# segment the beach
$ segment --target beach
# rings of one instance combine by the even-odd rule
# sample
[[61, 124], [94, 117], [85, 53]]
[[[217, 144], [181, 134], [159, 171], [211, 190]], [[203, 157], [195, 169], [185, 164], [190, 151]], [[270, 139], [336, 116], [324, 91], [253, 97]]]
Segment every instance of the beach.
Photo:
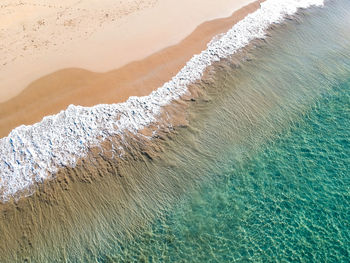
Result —
[[[50, 43], [44, 49], [35, 39], [28, 54], [18, 52], [22, 42], [12, 45], [8, 42], [2, 49], [5, 58], [13, 54], [23, 55], [22, 60], [5, 61], [1, 72], [8, 82], [29, 83], [2, 89], [6, 94], [0, 105], [0, 226], [0, 262], [282, 262], [309, 261], [346, 262], [350, 254], [348, 218], [349, 151], [350, 111], [350, 3], [346, 0], [315, 0], [215, 1], [153, 1], [131, 0], [118, 2], [107, 0], [86, 2], [69, 0], [48, 4], [41, 0], [34, 3], [29, 1], [5, 1], [1, 6], [3, 25], [2, 32], [22, 26], [22, 31], [49, 36], [53, 18], [58, 21]], [[4, 42], [13, 36], [6, 31]], [[56, 51], [49, 46], [54, 42], [58, 45]]]
[[[225, 32], [237, 22], [259, 7], [259, 1], [246, 1], [220, 0], [213, 5], [211, 1], [176, 2], [170, 1], [131, 1], [128, 6], [116, 6], [108, 16], [93, 18], [94, 12], [105, 6], [113, 5], [113, 1], [106, 1], [90, 6], [68, 1], [61, 3], [62, 9], [53, 3], [49, 5], [36, 3], [11, 4], [2, 6], [3, 11], [10, 11], [7, 17], [3, 17], [5, 25], [14, 16], [19, 17], [16, 12], [26, 12], [28, 19], [21, 21], [12, 20], [7, 30], [18, 30], [20, 24], [26, 31], [13, 33], [19, 46], [26, 46], [26, 50], [19, 51], [2, 49], [0, 56], [4, 59], [0, 69], [0, 137], [7, 136], [12, 129], [23, 124], [28, 125], [38, 122], [45, 116], [55, 114], [67, 108], [69, 104], [91, 106], [102, 103], [116, 103], [125, 101], [129, 96], [145, 96], [171, 79], [186, 63], [195, 54], [200, 53], [214, 36]], [[61, 36], [54, 34], [49, 45], [35, 44], [27, 46], [28, 39], [24, 37], [33, 33], [39, 39], [51, 36], [50, 30], [54, 31], [61, 28], [56, 21], [54, 26], [48, 22], [56, 16], [62, 21], [67, 21], [68, 11], [63, 12], [63, 7], [77, 17], [84, 17], [79, 24], [63, 27]], [[87, 36], [82, 36], [81, 27], [88, 27], [93, 31]], [[28, 27], [35, 21], [44, 21], [37, 25], [40, 29]], [[36, 10], [35, 17], [32, 10]]]
[[[146, 146], [148, 140], [156, 139], [162, 132], [171, 132], [176, 127], [186, 126], [188, 122], [186, 110], [187, 100], [196, 101], [197, 97], [201, 98], [207, 90], [199, 88], [193, 88], [197, 82], [205, 81], [205, 76], [213, 70], [216, 63], [231, 58], [234, 54], [237, 58], [237, 65], [249, 58], [249, 54], [245, 54], [245, 50], [254, 47], [254, 42], [266, 38], [266, 31], [274, 24], [282, 23], [286, 16], [292, 16], [300, 9], [315, 5], [323, 6], [322, 0], [311, 0], [304, 2], [292, 0], [283, 4], [276, 0], [270, 0], [261, 3], [257, 2], [242, 9], [243, 13], [241, 21], [234, 20], [232, 25], [232, 17], [220, 21], [225, 21], [231, 26], [227, 32], [220, 34], [216, 31], [204, 50], [197, 54], [189, 54], [190, 58], [172, 77], [145, 96], [131, 96], [125, 101], [120, 103], [96, 104], [90, 107], [70, 104], [66, 109], [59, 109], [59, 113], [51, 115], [41, 116], [42, 120], [31, 125], [22, 125], [12, 130], [9, 136], [0, 139], [0, 152], [2, 175], [0, 188], [1, 200], [6, 201], [29, 195], [35, 190], [37, 185], [55, 176], [61, 168], [68, 167], [73, 168], [90, 154], [91, 150], [106, 143], [111, 145], [112, 158], [122, 159], [129, 154], [133, 156], [147, 151], [143, 150], [139, 152], [139, 147], [130, 148], [129, 143], [141, 140]], [[36, 112], [40, 112], [43, 107], [40, 100], [50, 107], [60, 96], [46, 96], [47, 90], [45, 84], [37, 93], [29, 92], [24, 95], [32, 96], [30, 103]], [[86, 86], [84, 76], [78, 75], [68, 78], [58, 72], [58, 76], [54, 73], [42, 82], [52, 86], [56, 81], [64, 88], [68, 87], [68, 91], [73, 90], [66, 81], [69, 80], [79, 84], [78, 89]], [[72, 96], [78, 100], [86, 95], [91, 98], [98, 96], [93, 92], [74, 93], [74, 86]], [[111, 82], [116, 83], [114, 76], [110, 76], [94, 87], [100, 91], [102, 85]], [[16, 103], [12, 112], [18, 112], [20, 108], [27, 107], [22, 103]], [[31, 115], [29, 109], [24, 109], [19, 116]], [[166, 57], [166, 53], [160, 55], [155, 53], [155, 62], [162, 57]], [[161, 70], [165, 66], [161, 63], [157, 65]], [[141, 80], [130, 77], [131, 81], [136, 82]], [[9, 102], [4, 109], [11, 109]], [[175, 54], [180, 54], [185, 50], [181, 49]], [[146, 75], [150, 74], [146, 64]], [[92, 83], [96, 82], [98, 78], [92, 78]], [[150, 75], [159, 76], [157, 71]], [[128, 68], [125, 73], [128, 74], [132, 71]], [[140, 67], [136, 67], [135, 71], [139, 72]], [[112, 97], [107, 91], [105, 96]], [[1, 119], [9, 118], [6, 114]]]

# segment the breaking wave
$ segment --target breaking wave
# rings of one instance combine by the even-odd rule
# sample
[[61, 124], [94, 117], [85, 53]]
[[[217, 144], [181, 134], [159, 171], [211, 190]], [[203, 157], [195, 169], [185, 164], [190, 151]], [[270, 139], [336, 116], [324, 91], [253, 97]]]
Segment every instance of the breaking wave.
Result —
[[[79, 159], [85, 157], [91, 148], [99, 145], [111, 136], [119, 136], [122, 141], [126, 133], [137, 134], [141, 130], [156, 122], [161, 113], [163, 107], [180, 98], [188, 92], [187, 87], [201, 78], [206, 68], [215, 62], [232, 55], [242, 48], [248, 45], [253, 39], [264, 38], [266, 30], [274, 23], [280, 23], [287, 16], [292, 15], [300, 8], [306, 8], [314, 5], [322, 7], [324, 0], [267, 0], [261, 4], [260, 9], [249, 15], [235, 25], [226, 33], [215, 38], [208, 44], [207, 49], [192, 58], [181, 71], [168, 82], [148, 96], [140, 97], [130, 97], [125, 103], [113, 104], [103, 104], [90, 107], [84, 107], [71, 105], [66, 109], [55, 115], [45, 117], [41, 122], [28, 126], [23, 125], [14, 129], [8, 136], [0, 140], [0, 201], [5, 202], [12, 198], [17, 198], [21, 195], [29, 195], [32, 188], [35, 184], [51, 178], [63, 167], [74, 167]], [[122, 157], [124, 150], [122, 146], [118, 151]], [[155, 129], [151, 138], [158, 131]]]

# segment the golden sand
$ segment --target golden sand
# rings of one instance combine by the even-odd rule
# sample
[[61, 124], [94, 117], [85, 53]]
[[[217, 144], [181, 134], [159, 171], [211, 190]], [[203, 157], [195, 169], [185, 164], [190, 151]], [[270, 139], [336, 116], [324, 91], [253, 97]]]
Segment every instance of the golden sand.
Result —
[[32, 124], [41, 120], [44, 116], [54, 114], [64, 109], [71, 104], [90, 106], [102, 103], [116, 103], [124, 101], [131, 96], [137, 96], [148, 95], [151, 91], [156, 89], [175, 75], [193, 55], [200, 52], [206, 48], [206, 44], [216, 35], [225, 32], [233, 26], [233, 24], [245, 17], [249, 13], [255, 11], [259, 6], [260, 1], [257, 1], [235, 12], [229, 17], [206, 22], [197, 27], [195, 31], [177, 45], [171, 46], [155, 53], [142, 60], [130, 63], [120, 68], [103, 73], [92, 72], [81, 68], [70, 68], [61, 70], [45, 76], [33, 82], [18, 95], [0, 104], [0, 137], [4, 137], [14, 128], [22, 124]]
[[20, 93], [31, 82], [43, 76], [64, 68], [81, 68], [96, 72], [104, 72], [119, 68], [133, 61], [140, 60], [164, 48], [178, 43], [190, 34], [197, 26], [206, 21], [229, 16], [232, 12], [255, 0], [192, 0], [87, 0], [86, 0], [2, 0], [0, 6], [0, 102], [3, 102]]

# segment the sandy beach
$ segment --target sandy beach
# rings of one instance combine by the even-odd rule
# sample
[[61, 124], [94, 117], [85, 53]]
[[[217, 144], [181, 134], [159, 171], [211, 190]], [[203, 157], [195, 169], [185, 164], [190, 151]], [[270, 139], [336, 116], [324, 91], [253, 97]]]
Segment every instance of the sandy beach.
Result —
[[[257, 9], [260, 1], [240, 1], [226, 0], [216, 1], [214, 6], [211, 1], [172, 1], [168, 0], [158, 1], [129, 1], [116, 4], [109, 0], [91, 4], [68, 0], [55, 3], [19, 1], [15, 5], [12, 0], [1, 4], [1, 36], [3, 40], [0, 52], [0, 137], [4, 137], [14, 128], [22, 124], [32, 124], [41, 120], [44, 116], [54, 114], [71, 104], [89, 106], [101, 103], [115, 103], [125, 101], [128, 97], [146, 95], [160, 86], [178, 72], [192, 56], [206, 48], [206, 44], [216, 35], [227, 31], [238, 21]], [[11, 41], [15, 41], [17, 45], [10, 45]]]
[[346, 108], [350, 101], [350, 38], [349, 25], [350, 3], [346, 0], [333, 1], [313, 0], [218, 1], [180, 0], [100, 0], [52, 0], [49, 5], [42, 0], [4, 0], [0, 5], [0, 60], [0, 140], [0, 262], [141, 262], [316, 261], [326, 258], [339, 262], [347, 261], [349, 251], [343, 248], [349, 241], [347, 233], [347, 176], [348, 137], [350, 125]]

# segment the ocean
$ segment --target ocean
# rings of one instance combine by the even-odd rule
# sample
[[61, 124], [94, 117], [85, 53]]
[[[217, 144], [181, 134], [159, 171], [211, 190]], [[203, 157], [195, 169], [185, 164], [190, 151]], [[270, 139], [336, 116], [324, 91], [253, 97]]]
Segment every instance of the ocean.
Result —
[[[257, 21], [265, 21], [267, 28], [248, 27], [247, 31], [240, 29], [217, 38], [204, 55], [198, 56], [171, 82], [165, 85], [161, 91], [152, 93], [153, 105], [146, 99], [133, 98], [120, 106], [104, 105], [88, 108], [73, 106], [33, 127], [20, 127], [0, 142], [0, 146], [8, 145], [1, 164], [5, 172], [0, 183], [1, 200], [5, 203], [0, 207], [0, 262], [349, 262], [350, 250], [350, 2], [346, 0], [325, 1], [324, 6], [309, 6], [312, 1], [304, 1], [296, 14], [292, 7], [298, 1], [288, 0], [286, 5], [287, 15], [283, 20], [272, 17], [274, 12], [259, 14], [271, 16]], [[124, 133], [111, 133], [115, 128], [114, 111], [120, 118], [117, 122], [118, 132], [125, 126]], [[231, 39], [242, 42], [221, 47], [216, 41], [225, 43]], [[164, 108], [160, 121], [153, 123], [160, 106]], [[20, 151], [25, 143], [31, 143], [27, 153]], [[213, 60], [209, 63], [195, 64], [208, 57]], [[255, 37], [244, 38], [237, 33], [248, 33]], [[34, 176], [27, 178], [27, 171], [38, 171]], [[55, 176], [47, 178], [46, 171], [52, 172]], [[43, 156], [55, 149], [53, 156]], [[5, 177], [13, 172], [17, 177]], [[63, 150], [54, 148], [56, 142]], [[93, 144], [85, 148], [87, 141]], [[271, 4], [279, 2], [267, 0]]]
[[[215, 90], [209, 92], [212, 96], [211, 105], [197, 112], [196, 118], [204, 117], [193, 143], [187, 145], [194, 148], [178, 153], [189, 155], [191, 173], [200, 166], [205, 166], [206, 180], [199, 188], [187, 194], [184, 199], [133, 241], [117, 246], [115, 253], [101, 258], [103, 262], [210, 262], [349, 262], [350, 254], [350, 47], [350, 1], [327, 1], [324, 8], [313, 8], [299, 12], [295, 18], [269, 31], [269, 38], [257, 48], [250, 51], [248, 60], [236, 69], [230, 68], [214, 73]], [[236, 123], [243, 118], [250, 116], [251, 122], [244, 125]], [[274, 100], [274, 93], [281, 93], [278, 102]], [[252, 96], [248, 100], [254, 105], [248, 105], [247, 93]], [[261, 101], [263, 95], [267, 102]]]

